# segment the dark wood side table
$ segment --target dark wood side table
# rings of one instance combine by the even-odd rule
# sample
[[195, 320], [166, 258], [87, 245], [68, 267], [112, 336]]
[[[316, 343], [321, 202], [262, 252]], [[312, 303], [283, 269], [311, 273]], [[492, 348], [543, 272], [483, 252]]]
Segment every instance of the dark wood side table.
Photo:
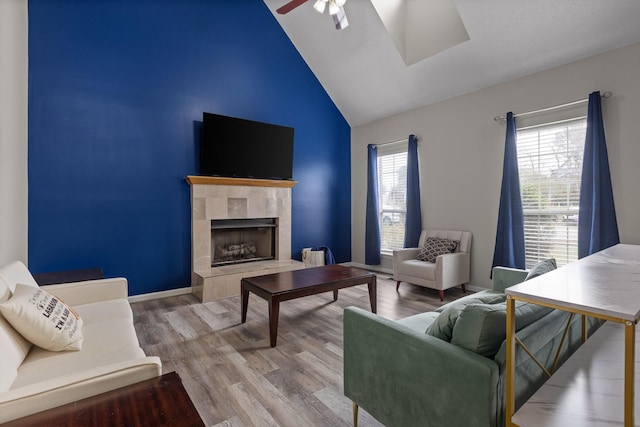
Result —
[[82, 281], [100, 279], [104, 279], [104, 274], [102, 268], [90, 268], [84, 269], [41, 273], [32, 274], [39, 286], [52, 284], [56, 284]]
[[134, 384], [108, 392], [38, 413], [3, 424], [2, 427], [31, 427], [54, 426], [59, 427], [118, 426], [134, 427], [139, 426], [204, 427], [204, 424], [182, 384], [178, 373], [172, 372], [161, 376]]
[[242, 323], [246, 322], [249, 294], [251, 292], [268, 301], [269, 313], [270, 343], [271, 347], [275, 347], [276, 343], [280, 302], [331, 291], [335, 302], [338, 297], [338, 290], [344, 288], [367, 283], [372, 313], [376, 313], [376, 274], [361, 269], [334, 264], [324, 266], [277, 273], [260, 276], [245, 278], [241, 280], [241, 290], [242, 310], [241, 317]]

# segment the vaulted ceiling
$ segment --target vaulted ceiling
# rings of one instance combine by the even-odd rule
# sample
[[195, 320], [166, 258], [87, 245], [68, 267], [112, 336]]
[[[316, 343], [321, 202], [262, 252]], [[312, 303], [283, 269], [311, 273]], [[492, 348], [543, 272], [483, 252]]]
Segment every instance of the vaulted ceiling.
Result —
[[[313, 8], [314, 0], [310, 0], [285, 15], [276, 14], [276, 10], [290, 0], [263, 0], [268, 7], [350, 125], [356, 126], [550, 68], [640, 41], [640, 1], [636, 0], [347, 0], [344, 8], [350, 26], [336, 31], [333, 21], [326, 11], [322, 16]], [[415, 3], [453, 1], [469, 38], [435, 54], [428, 53], [435, 36], [411, 31], [412, 36], [398, 32], [398, 26], [420, 28], [416, 21], [424, 20], [426, 27], [432, 27], [439, 21]], [[395, 5], [395, 21], [382, 13], [381, 2]], [[418, 43], [413, 49], [423, 53], [424, 59], [407, 56], [406, 43]]]

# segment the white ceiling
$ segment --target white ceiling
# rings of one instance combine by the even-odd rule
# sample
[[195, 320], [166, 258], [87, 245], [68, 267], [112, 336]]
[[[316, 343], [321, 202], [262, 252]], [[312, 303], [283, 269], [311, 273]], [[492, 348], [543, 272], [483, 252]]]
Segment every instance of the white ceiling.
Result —
[[349, 23], [347, 28], [338, 31], [326, 11], [322, 16], [313, 9], [314, 0], [310, 0], [286, 15], [276, 14], [275, 10], [290, 0], [264, 0], [286, 33], [350, 125], [355, 126], [477, 90], [495, 84], [578, 60], [608, 50], [640, 41], [640, 0], [455, 0], [460, 15], [471, 40], [407, 66], [370, 0], [347, 0], [344, 7]]

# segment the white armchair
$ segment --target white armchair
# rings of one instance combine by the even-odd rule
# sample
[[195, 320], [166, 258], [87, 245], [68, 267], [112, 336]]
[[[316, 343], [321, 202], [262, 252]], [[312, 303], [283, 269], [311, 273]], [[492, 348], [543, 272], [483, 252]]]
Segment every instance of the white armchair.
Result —
[[[397, 282], [396, 291], [402, 281], [438, 290], [441, 302], [444, 298], [444, 290], [461, 285], [463, 292], [467, 292], [464, 285], [470, 281], [470, 254], [472, 238], [472, 232], [448, 230], [423, 230], [419, 240], [419, 247], [402, 249], [393, 251], [393, 268], [394, 278]], [[460, 241], [455, 252], [437, 256], [435, 263], [418, 260], [417, 257], [425, 242], [428, 237], [433, 237]]]

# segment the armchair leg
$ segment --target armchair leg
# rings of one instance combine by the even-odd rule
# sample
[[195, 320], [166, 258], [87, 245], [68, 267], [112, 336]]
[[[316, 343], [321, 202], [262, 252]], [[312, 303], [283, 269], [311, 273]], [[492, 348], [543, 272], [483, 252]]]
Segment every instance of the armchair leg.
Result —
[[396, 291], [398, 291], [400, 283], [401, 283], [401, 281], [397, 281], [396, 287]]
[[444, 290], [439, 290], [439, 295], [441, 302], [444, 300]]
[[467, 294], [466, 293], [466, 291], [465, 284], [462, 284], [461, 286], [463, 293]]
[[356, 402], [352, 402], [353, 412], [353, 426], [356, 427], [357, 427], [358, 423], [358, 405]]

